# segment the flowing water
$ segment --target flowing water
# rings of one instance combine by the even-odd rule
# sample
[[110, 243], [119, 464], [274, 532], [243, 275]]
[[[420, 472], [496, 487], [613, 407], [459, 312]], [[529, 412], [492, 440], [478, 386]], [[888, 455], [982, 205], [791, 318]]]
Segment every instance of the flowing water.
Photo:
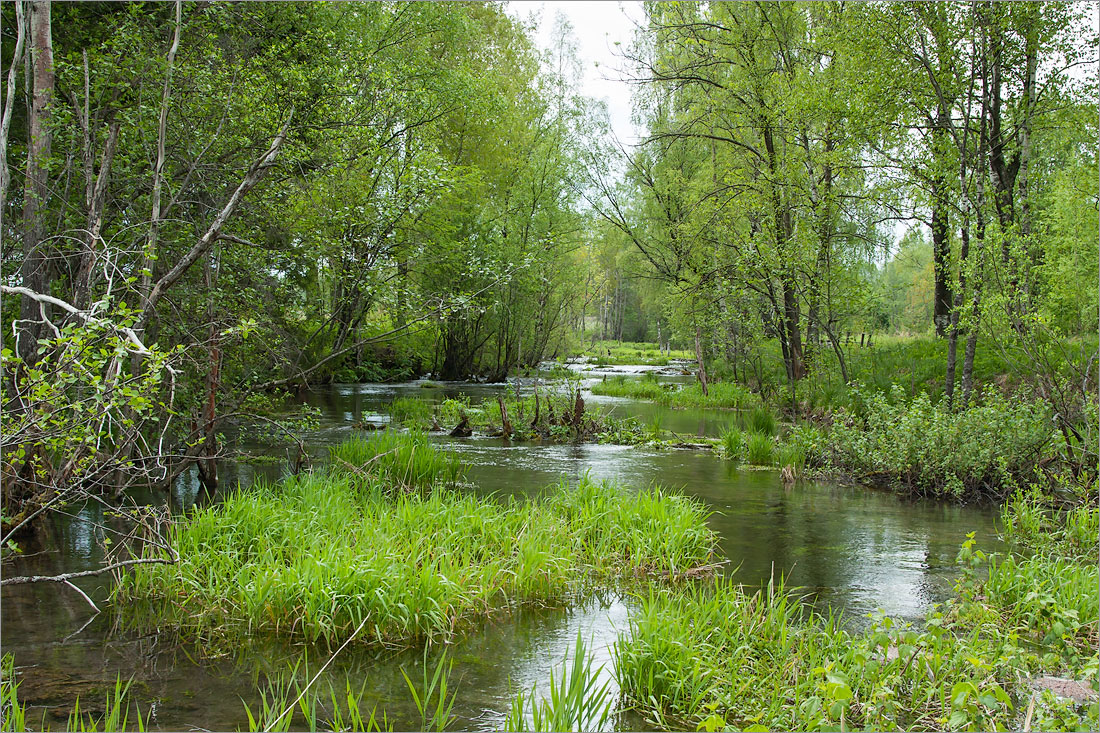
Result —
[[[523, 496], [553, 490], [563, 478], [572, 482], [584, 474], [635, 489], [656, 483], [702, 499], [714, 513], [708, 523], [720, 536], [720, 552], [731, 561], [728, 570], [738, 581], [756, 587], [782, 575], [818, 608], [842, 612], [850, 625], [860, 626], [875, 609], [914, 621], [949, 595], [956, 572], [954, 557], [967, 532], [974, 531], [982, 546], [997, 546], [994, 512], [988, 508], [902, 500], [886, 492], [822, 482], [802, 482], [785, 489], [776, 471], [740, 469], [710, 452], [597, 445], [514, 444], [477, 436], [469, 439], [439, 438], [471, 464], [467, 479], [479, 493]], [[118, 675], [135, 680], [133, 690], [143, 712], [152, 711], [152, 728], [233, 730], [247, 725], [242, 700], [257, 710], [256, 680], [298, 662], [312, 673], [327, 659], [330, 651], [262, 640], [216, 654], [162, 633], [135, 633], [112, 627], [111, 613], [97, 614], [75, 591], [52, 583], [4, 587], [2, 594], [2, 650], [13, 654], [22, 674], [21, 698], [29, 703], [27, 721], [60, 724], [78, 694], [82, 709], [96, 710]], [[628, 625], [633, 601], [626, 595], [609, 592], [566, 608], [529, 608], [491, 620], [480, 630], [458, 639], [446, 649], [454, 663], [451, 680], [459, 729], [499, 729], [515, 690], [546, 689], [549, 678], [581, 633], [611, 681], [611, 644]], [[415, 395], [437, 400], [465, 393], [475, 402], [498, 395], [513, 385], [411, 383], [339, 385], [303, 397], [321, 412], [319, 427], [308, 435], [306, 446], [316, 453], [350, 436], [358, 423], [385, 422], [386, 405], [399, 395]], [[425, 661], [420, 651], [384, 652], [348, 647], [319, 682], [343, 687], [345, 678], [399, 730], [417, 729], [421, 723], [400, 670], [417, 680]], [[100, 505], [90, 505], [55, 519], [28, 543], [26, 555], [3, 568], [5, 575], [69, 572], [93, 568], [102, 560], [101, 526], [109, 521]], [[721, 410], [673, 410], [631, 400], [585, 396], [590, 404], [647, 422], [660, 415], [661, 427], [683, 435], [718, 435], [731, 418]], [[270, 461], [257, 464], [228, 463], [219, 470], [223, 487], [252, 482], [259, 474], [274, 479], [282, 468]], [[168, 499], [176, 509], [192, 505], [201, 493], [194, 472], [181, 476]], [[102, 607], [112, 581], [103, 577], [82, 579], [76, 583]], [[608, 373], [638, 373], [646, 368], [612, 367], [581, 374], [590, 383]], [[617, 727], [632, 729], [652, 727], [626, 713], [616, 717]], [[662, 370], [662, 379], [683, 380], [680, 367]], [[430, 649], [426, 663], [433, 668], [442, 647]]]

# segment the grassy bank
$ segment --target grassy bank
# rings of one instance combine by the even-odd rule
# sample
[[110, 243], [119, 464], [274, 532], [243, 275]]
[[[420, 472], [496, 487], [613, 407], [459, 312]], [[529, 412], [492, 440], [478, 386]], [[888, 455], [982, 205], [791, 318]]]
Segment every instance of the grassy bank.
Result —
[[408, 447], [416, 437], [387, 435], [336, 449], [347, 466], [239, 491], [172, 528], [181, 561], [176, 566], [139, 566], [119, 584], [114, 600], [121, 604], [149, 603], [167, 623], [188, 630], [222, 634], [261, 632], [340, 642], [362, 625], [360, 640], [398, 647], [423, 638], [445, 638], [466, 625], [522, 602], [561, 602], [590, 585], [637, 577], [673, 577], [709, 561], [716, 540], [705, 524], [705, 512], [697, 502], [656, 489], [633, 494], [583, 479], [576, 487], [563, 486], [549, 498], [522, 502], [481, 498], [442, 487], [450, 475], [446, 457], [426, 443], [406, 452], [417, 461], [437, 466], [433, 477], [422, 471], [412, 483], [400, 454], [388, 446]]
[[[1096, 697], [1077, 702], [1057, 697], [1038, 680], [1044, 675], [1058, 675], [1085, 691], [1097, 689], [1097, 570], [1095, 557], [1054, 551], [998, 557], [984, 554], [968, 539], [959, 554], [961, 576], [954, 599], [928, 617], [922, 630], [880, 615], [865, 632], [846, 632], [835, 618], [802, 617], [781, 586], [750, 594], [726, 580], [709, 581], [686, 592], [653, 591], [643, 597], [629, 632], [621, 636], [616, 649], [620, 684], [627, 699], [661, 727], [698, 729], [785, 730], [871, 729], [878, 730], [1003, 730], [1028, 724], [1035, 730], [1097, 730]], [[1012, 517], [1041, 515], [1068, 537], [1089, 535], [1087, 545], [1096, 548], [1096, 504], [1072, 513], [1050, 512], [1033, 497], [1022, 497], [1006, 510]]]

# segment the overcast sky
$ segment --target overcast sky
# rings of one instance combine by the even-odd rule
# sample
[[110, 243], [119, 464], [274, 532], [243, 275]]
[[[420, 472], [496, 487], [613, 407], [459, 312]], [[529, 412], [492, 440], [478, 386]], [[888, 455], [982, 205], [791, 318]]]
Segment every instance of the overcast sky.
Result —
[[630, 85], [621, 80], [623, 60], [615, 55], [632, 43], [635, 24], [643, 19], [642, 3], [588, 0], [575, 2], [556, 0], [511, 0], [506, 8], [513, 16], [526, 20], [537, 14], [539, 21], [535, 40], [545, 51], [551, 47], [551, 35], [556, 15], [560, 12], [571, 22], [582, 67], [581, 94], [607, 102], [612, 129], [619, 138], [629, 144], [636, 142], [638, 134], [631, 121]]

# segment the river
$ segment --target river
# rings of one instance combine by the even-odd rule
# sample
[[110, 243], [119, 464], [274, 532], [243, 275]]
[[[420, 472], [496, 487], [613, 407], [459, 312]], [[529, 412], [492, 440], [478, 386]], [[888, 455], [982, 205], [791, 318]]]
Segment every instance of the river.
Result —
[[[563, 476], [572, 482], [584, 474], [634, 489], [657, 483], [703, 500], [713, 513], [709, 519], [734, 579], [753, 587], [782, 576], [818, 608], [842, 612], [849, 625], [859, 627], [875, 609], [915, 622], [951, 592], [958, 546], [972, 530], [984, 547], [997, 546], [994, 510], [988, 507], [905, 501], [885, 491], [806, 480], [785, 488], [777, 471], [739, 468], [710, 452], [601, 445], [512, 444], [476, 435], [468, 439], [437, 438], [468, 461], [470, 490], [478, 493], [523, 496], [554, 489]], [[53, 584], [6, 586], [2, 592], [2, 650], [13, 654], [21, 673], [20, 699], [28, 703], [27, 721], [61, 725], [77, 694], [83, 709], [96, 710], [118, 675], [134, 681], [133, 692], [142, 711], [152, 711], [151, 728], [233, 730], [247, 725], [242, 700], [257, 709], [256, 678], [305, 657], [311, 673], [327, 660], [328, 651], [261, 639], [231, 653], [215, 657], [166, 633], [136, 633], [113, 627], [111, 612], [98, 614], [73, 590]], [[499, 729], [516, 688], [546, 690], [550, 675], [582, 634], [613, 686], [611, 647], [617, 634], [628, 627], [632, 604], [630, 596], [609, 592], [568, 608], [530, 608], [492, 622], [446, 646], [454, 665], [450, 686], [457, 691], [454, 729]], [[447, 383], [427, 387], [419, 381], [400, 384], [335, 385], [302, 397], [320, 411], [320, 426], [304, 437], [308, 448], [317, 453], [353, 434], [357, 422], [385, 422], [386, 407], [396, 396], [419, 395], [435, 400], [464, 393], [475, 403], [515, 386]], [[422, 652], [382, 652], [352, 646], [344, 651], [319, 683], [343, 686], [345, 677], [401, 731], [421, 725], [400, 670], [419, 680]], [[4, 575], [68, 572], [94, 568], [102, 559], [97, 526], [109, 521], [100, 505], [90, 505], [54, 519], [22, 557], [4, 567]], [[722, 410], [674, 410], [632, 400], [586, 395], [589, 404], [648, 422], [659, 416], [662, 428], [685, 436], [718, 435], [731, 418]], [[249, 483], [258, 476], [277, 477], [281, 466], [270, 462], [228, 463], [219, 470], [223, 487]], [[194, 472], [181, 476], [169, 497], [176, 508], [190, 506], [200, 492]], [[102, 576], [77, 583], [102, 607], [109, 593], [111, 580]], [[645, 367], [611, 367], [581, 373], [588, 385], [607, 374], [646, 372]], [[618, 714], [614, 724], [624, 730], [653, 727], [627, 714]], [[660, 377], [670, 381], [689, 380], [675, 366]], [[431, 666], [442, 646], [427, 655]]]

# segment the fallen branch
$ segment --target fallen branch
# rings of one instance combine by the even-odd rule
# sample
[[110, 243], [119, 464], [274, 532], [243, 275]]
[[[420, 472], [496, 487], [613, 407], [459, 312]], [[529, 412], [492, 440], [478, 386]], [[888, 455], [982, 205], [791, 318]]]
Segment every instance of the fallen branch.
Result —
[[19, 576], [0, 580], [0, 586], [24, 584], [39, 582], [60, 582], [65, 583], [76, 578], [95, 576], [124, 567], [142, 564], [175, 564], [179, 559], [174, 556], [170, 558], [142, 558], [123, 561], [96, 569], [50, 576]]

